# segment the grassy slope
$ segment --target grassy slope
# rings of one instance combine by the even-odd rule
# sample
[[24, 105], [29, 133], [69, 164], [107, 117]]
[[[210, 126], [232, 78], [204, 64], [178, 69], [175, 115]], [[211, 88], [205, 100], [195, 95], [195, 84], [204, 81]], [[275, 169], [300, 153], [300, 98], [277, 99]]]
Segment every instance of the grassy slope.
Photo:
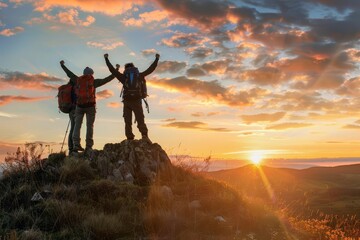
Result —
[[268, 198], [269, 195], [267, 191], [263, 180], [260, 173], [263, 172], [276, 196], [288, 203], [295, 203], [304, 207], [309, 207], [313, 210], [320, 210], [329, 214], [348, 214], [360, 216], [360, 164], [356, 165], [334, 167], [316, 167], [302, 170], [261, 167], [261, 171], [257, 167], [250, 165], [235, 169], [212, 172], [207, 175], [228, 183], [244, 194], [264, 199]]
[[[263, 167], [259, 168], [250, 165], [241, 168], [207, 173], [203, 173], [207, 176], [219, 180], [228, 184], [233, 187], [250, 201], [270, 206], [271, 208], [281, 221], [285, 231], [296, 232], [296, 239], [322, 239], [326, 240], [341, 239], [360, 239], [360, 197], [359, 195], [360, 165], [345, 166], [330, 168], [312, 168], [303, 170], [285, 169]], [[294, 239], [289, 234], [286, 239]]]
[[[249, 204], [235, 191], [218, 182], [210, 180], [177, 167], [172, 167], [170, 171], [159, 173], [155, 182], [150, 185], [138, 185], [111, 180], [101, 177], [98, 164], [84, 159], [67, 157], [61, 154], [53, 154], [39, 164], [34, 165], [29, 168], [16, 168], [7, 173], [6, 177], [0, 181], [0, 239], [5, 236], [9, 239], [53, 239], [208, 239], [285, 239], [285, 234], [279, 220], [267, 209], [263, 205]], [[31, 198], [36, 191], [41, 191], [45, 199], [37, 202], [32, 202]]]

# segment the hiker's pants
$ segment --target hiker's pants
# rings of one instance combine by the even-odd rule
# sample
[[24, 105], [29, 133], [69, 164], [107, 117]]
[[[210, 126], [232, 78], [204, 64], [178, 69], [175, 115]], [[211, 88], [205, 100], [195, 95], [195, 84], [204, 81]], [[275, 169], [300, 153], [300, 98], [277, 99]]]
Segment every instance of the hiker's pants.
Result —
[[135, 117], [137, 124], [137, 126], [141, 134], [147, 136], [148, 132], [148, 131], [147, 127], [145, 123], [144, 116], [141, 99], [137, 100], [130, 100], [128, 99], [123, 101], [124, 105], [123, 111], [123, 115], [125, 123], [125, 134], [128, 140], [129, 139], [134, 139], [134, 135], [132, 131], [132, 112], [134, 112]]
[[69, 151], [72, 151], [73, 149], [73, 135], [75, 123], [75, 108], [74, 108], [70, 111], [69, 115], [70, 125], [70, 130], [68, 138], [68, 145]]
[[81, 144], [80, 143], [81, 139], [80, 137], [81, 127], [83, 120], [84, 114], [86, 114], [86, 123], [87, 127], [86, 136], [86, 147], [91, 149], [94, 144], [93, 137], [93, 131], [96, 112], [96, 110], [95, 106], [91, 107], [86, 107], [84, 108], [77, 106], [75, 112], [75, 125], [73, 135], [73, 141], [74, 147], [76, 146], [80, 146]]

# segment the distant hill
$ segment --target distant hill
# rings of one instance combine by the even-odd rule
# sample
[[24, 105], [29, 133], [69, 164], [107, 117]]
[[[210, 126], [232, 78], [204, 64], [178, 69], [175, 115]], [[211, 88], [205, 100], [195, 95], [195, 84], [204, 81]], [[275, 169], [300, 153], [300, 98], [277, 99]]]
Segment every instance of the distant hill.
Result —
[[299, 208], [308, 208], [313, 211], [319, 210], [327, 214], [356, 215], [360, 218], [360, 164], [332, 167], [314, 167], [300, 170], [283, 168], [275, 168], [264, 166], [256, 167], [258, 166], [250, 165], [234, 169], [203, 173], [208, 177], [225, 182], [236, 189], [244, 195], [267, 200], [268, 201], [280, 201], [286, 204], [294, 204]]

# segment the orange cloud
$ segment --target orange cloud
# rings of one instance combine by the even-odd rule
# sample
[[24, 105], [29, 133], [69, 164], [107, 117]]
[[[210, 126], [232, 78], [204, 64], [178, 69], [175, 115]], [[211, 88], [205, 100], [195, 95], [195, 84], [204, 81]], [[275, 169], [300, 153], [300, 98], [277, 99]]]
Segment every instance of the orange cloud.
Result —
[[187, 65], [186, 62], [170, 61], [160, 61], [156, 70], [157, 73], [165, 73], [163, 72], [177, 73], [184, 69], [186, 66]]
[[24, 28], [22, 27], [16, 27], [11, 29], [7, 28], [9, 29], [5, 29], [1, 31], [0, 30], [0, 35], [8, 37], [12, 36], [16, 34], [24, 31]]
[[200, 27], [204, 29], [209, 28], [215, 28], [222, 24], [227, 23], [227, 16], [229, 9], [230, 5], [228, 2], [220, 1], [177, 1], [159, 0], [155, 0], [160, 6], [171, 14], [172, 19], [176, 18], [180, 18], [188, 25]]
[[193, 79], [189, 79], [183, 76], [171, 79], [154, 79], [148, 82], [149, 84], [163, 88], [167, 90], [176, 91], [187, 94], [207, 100], [213, 101], [233, 107], [241, 107], [248, 106], [254, 104], [255, 99], [264, 94], [266, 91], [262, 89], [258, 88], [254, 88], [248, 91], [235, 91], [232, 87], [226, 88], [221, 86], [217, 80], [211, 81], [204, 81]]
[[348, 95], [358, 97], [360, 94], [360, 77], [355, 77], [357, 78], [352, 78], [344, 82], [336, 91], [337, 94], [342, 95]]
[[35, 10], [42, 12], [50, 10], [55, 7], [72, 8], [78, 8], [83, 11], [90, 12], [100, 12], [105, 14], [114, 16], [115, 15], [119, 15], [131, 9], [136, 5], [142, 5], [147, 2], [144, 0], [122, 0], [121, 2], [110, 0], [104, 0], [100, 1], [96, 0], [69, 0], [65, 1], [61, 0], [41, 0], [39, 1], [34, 1]]
[[121, 107], [121, 104], [117, 102], [111, 102], [107, 104], [108, 107], [113, 108], [117, 108]]
[[152, 22], [159, 22], [165, 20], [168, 16], [167, 12], [162, 10], [154, 10], [156, 11], [142, 13], [140, 14], [138, 19], [134, 18], [130, 18], [122, 20], [122, 21], [126, 27], [127, 26], [141, 27]]
[[275, 85], [280, 83], [285, 80], [285, 76], [284, 75], [279, 69], [270, 67], [261, 67], [261, 68], [253, 70], [244, 71], [242, 74], [243, 79], [245, 79], [260, 85]]
[[278, 130], [282, 130], [294, 128], [300, 128], [312, 126], [312, 124], [302, 123], [293, 123], [289, 122], [287, 123], [283, 123], [272, 125], [267, 127], [266, 129]]
[[141, 52], [142, 54], [142, 55], [146, 56], [150, 56], [155, 55], [158, 51], [155, 49], [146, 49]]
[[6, 3], [0, 2], [0, 9], [3, 8], [9, 7], [8, 6]]
[[169, 38], [161, 40], [161, 43], [166, 46], [171, 47], [177, 48], [184, 47], [196, 46], [201, 45], [210, 40], [209, 39], [209, 38], [203, 36], [195, 33], [187, 33], [177, 32]]
[[26, 22], [26, 23], [31, 25], [34, 24], [40, 24], [46, 22], [46, 21], [54, 23], [59, 23], [67, 25], [78, 26], [82, 26], [87, 27], [94, 23], [97, 20], [92, 16], [87, 16], [85, 20], [80, 19], [79, 16], [79, 12], [74, 9], [70, 9], [66, 11], [60, 11], [58, 14], [54, 15], [50, 15], [49, 13], [44, 13], [41, 17], [33, 18]]
[[42, 90], [56, 90], [59, 84], [63, 83], [63, 80], [49, 75], [45, 73], [35, 74], [15, 72], [0, 71], [0, 89], [11, 88], [27, 89]]
[[114, 96], [114, 93], [110, 90], [103, 90], [101, 91], [96, 93], [96, 97], [98, 100], [110, 98], [110, 97]]
[[191, 116], [196, 117], [202, 117], [209, 116], [213, 116], [221, 114], [220, 112], [211, 112], [207, 113], [201, 112], [194, 112], [196, 113], [192, 113]]
[[360, 125], [350, 124], [343, 126], [344, 129], [360, 129]]
[[0, 98], [0, 106], [6, 105], [11, 103], [12, 102], [29, 102], [40, 101], [50, 99], [54, 97], [29, 97], [19, 96], [5, 95], [1, 95]]
[[279, 120], [283, 118], [286, 114], [285, 112], [277, 112], [270, 114], [264, 113], [252, 115], [241, 115], [241, 117], [244, 121], [247, 124], [255, 122], [274, 122]]
[[124, 46], [124, 43], [120, 41], [116, 41], [112, 42], [108, 41], [109, 42], [102, 42], [88, 41], [87, 44], [88, 46], [102, 49], [103, 50], [112, 50], [118, 47], [123, 46]]
[[197, 46], [193, 47], [190, 47], [184, 50], [191, 58], [196, 58], [203, 59], [213, 54], [214, 50], [211, 48], [206, 47], [202, 46]]
[[165, 127], [169, 127], [183, 129], [195, 129], [209, 131], [223, 132], [227, 132], [231, 131], [231, 130], [224, 128], [210, 128], [206, 123], [195, 121], [185, 122], [183, 121], [175, 122], [176, 121], [163, 125]]

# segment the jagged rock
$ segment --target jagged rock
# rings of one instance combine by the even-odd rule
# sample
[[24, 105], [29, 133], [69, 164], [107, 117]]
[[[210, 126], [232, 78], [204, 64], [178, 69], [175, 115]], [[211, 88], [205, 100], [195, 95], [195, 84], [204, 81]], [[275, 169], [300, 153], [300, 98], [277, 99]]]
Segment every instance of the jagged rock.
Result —
[[124, 179], [121, 173], [120, 169], [114, 169], [113, 172], [114, 180], [123, 181]]
[[103, 150], [95, 152], [92, 160], [97, 164], [98, 168], [103, 176], [108, 178], [132, 183], [147, 184], [153, 183], [157, 175], [158, 171], [169, 169], [171, 162], [165, 151], [161, 147], [158, 143], [151, 144], [142, 140], [125, 140], [120, 143], [113, 144], [109, 143], [104, 146]]
[[218, 222], [225, 222], [227, 221], [223, 218], [225, 217], [220, 216], [216, 216], [214, 219]]
[[127, 173], [125, 177], [125, 181], [128, 182], [133, 183], [134, 182], [134, 178], [132, 174], [131, 173]]
[[32, 196], [31, 200], [32, 202], [36, 202], [44, 200], [44, 199], [41, 194], [42, 193], [37, 192]]
[[173, 199], [174, 196], [173, 195], [172, 189], [169, 187], [165, 185], [163, 186], [161, 186], [160, 188], [161, 196], [162, 194], [163, 198], [168, 199], [171, 199], [169, 200]]
[[199, 200], [195, 200], [191, 202], [188, 204], [188, 205], [190, 209], [197, 209], [201, 208], [201, 204]]

